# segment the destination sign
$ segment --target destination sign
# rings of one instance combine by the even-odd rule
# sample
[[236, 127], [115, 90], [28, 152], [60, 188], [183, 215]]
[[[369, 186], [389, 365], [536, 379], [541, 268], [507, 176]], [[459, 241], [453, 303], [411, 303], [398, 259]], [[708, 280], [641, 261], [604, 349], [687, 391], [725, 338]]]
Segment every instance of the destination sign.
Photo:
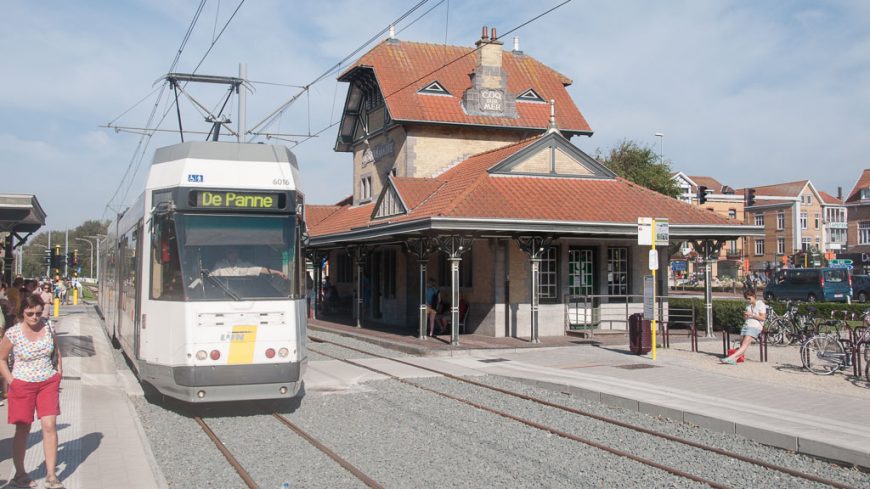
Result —
[[191, 198], [190, 203], [199, 208], [208, 209], [242, 209], [247, 210], [280, 209], [284, 207], [285, 196], [281, 193], [265, 192], [246, 192], [223, 190], [194, 190], [190, 193], [195, 195], [195, 199]]

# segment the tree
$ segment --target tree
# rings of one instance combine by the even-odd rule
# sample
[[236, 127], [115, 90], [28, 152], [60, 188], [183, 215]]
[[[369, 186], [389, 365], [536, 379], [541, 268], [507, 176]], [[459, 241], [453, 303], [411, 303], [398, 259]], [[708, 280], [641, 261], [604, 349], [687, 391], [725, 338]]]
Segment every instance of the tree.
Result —
[[623, 140], [618, 147], [611, 149], [609, 153], [602, 157], [599, 152], [598, 159], [612, 171], [623, 178], [642, 186], [671, 197], [677, 197], [681, 192], [679, 185], [672, 177], [670, 166], [665, 162], [658, 162], [659, 157], [652, 147], [642, 146], [633, 141]]

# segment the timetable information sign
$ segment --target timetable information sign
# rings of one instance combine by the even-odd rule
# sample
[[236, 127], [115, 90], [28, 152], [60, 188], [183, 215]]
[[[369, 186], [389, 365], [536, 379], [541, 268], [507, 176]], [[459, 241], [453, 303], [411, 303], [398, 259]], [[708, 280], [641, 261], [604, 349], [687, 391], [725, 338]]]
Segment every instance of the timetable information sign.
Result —
[[643, 301], [644, 307], [643, 314], [645, 319], [653, 319], [655, 314], [654, 297], [654, 279], [652, 275], [645, 275], [643, 281], [644, 286], [643, 289]]

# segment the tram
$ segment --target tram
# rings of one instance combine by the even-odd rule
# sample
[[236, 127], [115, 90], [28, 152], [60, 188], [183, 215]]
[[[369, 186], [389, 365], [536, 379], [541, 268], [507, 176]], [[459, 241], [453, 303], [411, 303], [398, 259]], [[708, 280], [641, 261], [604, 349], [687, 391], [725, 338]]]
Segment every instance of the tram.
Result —
[[100, 252], [99, 303], [108, 336], [125, 352], [140, 380], [167, 396], [191, 403], [242, 400], [293, 398], [299, 394], [307, 359], [307, 318], [302, 240], [304, 230], [303, 203], [296, 157], [284, 146], [210, 141], [183, 143], [157, 149], [142, 194], [109, 228], [105, 252]]

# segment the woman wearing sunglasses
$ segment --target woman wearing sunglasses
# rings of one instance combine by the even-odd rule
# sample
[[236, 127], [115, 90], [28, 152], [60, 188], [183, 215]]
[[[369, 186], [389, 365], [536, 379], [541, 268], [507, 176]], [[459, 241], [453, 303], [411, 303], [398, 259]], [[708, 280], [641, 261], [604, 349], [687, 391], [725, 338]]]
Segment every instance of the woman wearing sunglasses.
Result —
[[0, 358], [6, 358], [12, 353], [14, 360], [12, 372], [5, 361], [0, 361], [0, 374], [8, 384], [8, 423], [16, 425], [12, 449], [15, 474], [8, 486], [19, 488], [35, 488], [36, 484], [28, 475], [24, 465], [27, 442], [35, 411], [41, 423], [46, 470], [45, 489], [64, 489], [56, 474], [56, 465], [58, 441], [55, 418], [60, 414], [59, 389], [62, 373], [61, 359], [54, 332], [42, 315], [45, 305], [37, 293], [22, 298], [18, 312], [18, 322], [7, 330], [0, 344]]

